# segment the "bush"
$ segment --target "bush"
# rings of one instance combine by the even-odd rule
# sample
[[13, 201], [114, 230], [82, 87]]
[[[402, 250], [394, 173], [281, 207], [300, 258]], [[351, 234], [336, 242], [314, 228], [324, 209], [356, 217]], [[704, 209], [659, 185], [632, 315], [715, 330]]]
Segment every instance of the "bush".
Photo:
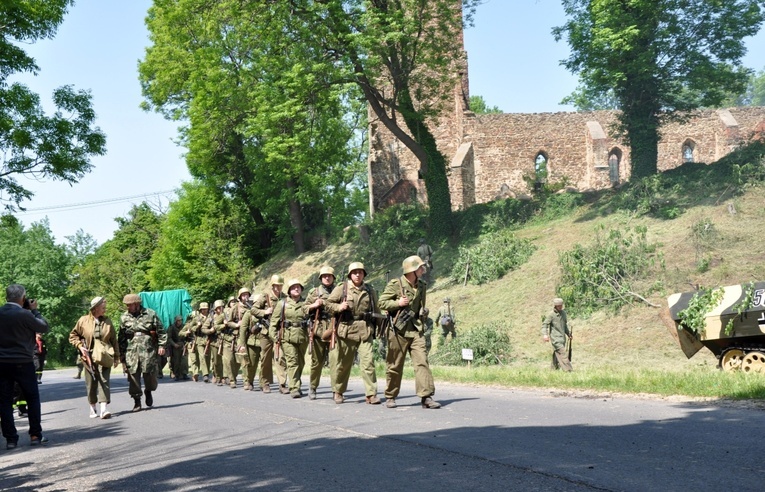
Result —
[[491, 365], [504, 364], [510, 362], [510, 342], [506, 327], [497, 323], [480, 325], [467, 332], [460, 332], [458, 338], [454, 339], [439, 347], [437, 351], [430, 354], [429, 359], [433, 364], [450, 365], [463, 365], [466, 363], [462, 359], [462, 348], [468, 348], [473, 350], [473, 365]]
[[537, 204], [530, 200], [519, 200], [510, 198], [474, 205], [463, 211], [455, 212], [455, 216], [458, 221], [461, 240], [476, 238], [483, 234], [494, 232], [528, 221], [537, 210]]
[[369, 242], [363, 246], [364, 261], [373, 264], [378, 264], [393, 260], [397, 260], [415, 254], [418, 246], [418, 239], [426, 235], [426, 225], [427, 209], [417, 205], [404, 204], [391, 206], [375, 214], [373, 219], [369, 226]]
[[663, 261], [661, 255], [656, 252], [656, 246], [647, 243], [645, 227], [636, 227], [633, 232], [628, 228], [623, 232], [616, 230], [609, 230], [605, 235], [602, 227], [597, 230], [594, 244], [589, 246], [575, 245], [574, 249], [558, 256], [563, 273], [556, 291], [566, 303], [571, 314], [585, 316], [604, 308], [614, 311], [627, 304], [639, 300], [657, 287], [654, 283], [642, 295], [637, 292], [638, 281], [651, 278], [657, 266], [663, 269]]
[[501, 231], [489, 234], [483, 237], [476, 246], [468, 247], [460, 246], [457, 259], [452, 269], [451, 276], [455, 281], [461, 282], [465, 279], [465, 271], [469, 269], [468, 278], [471, 283], [480, 285], [486, 282], [498, 279], [527, 261], [536, 248], [529, 240], [516, 238], [512, 231], [506, 229]]

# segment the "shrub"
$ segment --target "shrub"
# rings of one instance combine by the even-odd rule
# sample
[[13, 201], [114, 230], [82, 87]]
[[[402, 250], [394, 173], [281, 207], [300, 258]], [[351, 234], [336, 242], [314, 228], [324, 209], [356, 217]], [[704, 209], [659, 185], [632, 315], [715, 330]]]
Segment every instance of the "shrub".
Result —
[[369, 226], [369, 242], [363, 246], [363, 256], [365, 261], [371, 264], [377, 264], [396, 259], [399, 259], [415, 254], [418, 246], [418, 239], [426, 235], [426, 225], [427, 209], [417, 205], [404, 204], [391, 206], [375, 214], [373, 219]]
[[480, 325], [467, 332], [460, 332], [458, 338], [452, 339], [444, 345], [439, 346], [437, 351], [430, 354], [429, 358], [432, 363], [444, 365], [464, 365], [465, 363], [462, 359], [462, 348], [468, 348], [473, 350], [473, 365], [491, 365], [504, 364], [510, 362], [510, 342], [506, 327], [497, 323], [492, 324]]
[[656, 246], [647, 243], [645, 227], [636, 227], [632, 232], [628, 227], [624, 232], [617, 230], [609, 230], [606, 234], [601, 226], [596, 232], [594, 244], [589, 246], [575, 245], [574, 249], [563, 253], [559, 257], [562, 273], [557, 290], [573, 315], [586, 316], [599, 309], [605, 308], [615, 311], [625, 305], [642, 299], [658, 286], [654, 284], [647, 287], [648, 292], [642, 294], [636, 293], [638, 281], [651, 278], [656, 268], [663, 268], [663, 260], [656, 250]]
[[529, 240], [516, 238], [512, 231], [506, 229], [482, 237], [478, 244], [470, 247], [460, 246], [457, 259], [452, 270], [451, 277], [458, 282], [462, 282], [465, 276], [467, 270], [470, 283], [481, 285], [486, 282], [498, 279], [527, 261], [536, 248]]

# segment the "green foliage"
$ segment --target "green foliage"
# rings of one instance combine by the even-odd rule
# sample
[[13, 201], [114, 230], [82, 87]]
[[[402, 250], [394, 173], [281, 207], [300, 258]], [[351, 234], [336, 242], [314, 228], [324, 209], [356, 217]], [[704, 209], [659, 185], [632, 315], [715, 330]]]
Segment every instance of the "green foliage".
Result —
[[586, 92], [603, 96], [612, 91], [620, 109], [618, 132], [631, 147], [632, 178], [651, 176], [657, 172], [658, 127], [663, 120], [681, 117], [682, 113], [701, 107], [714, 107], [721, 103], [729, 93], [743, 93], [747, 78], [746, 72], [739, 69], [746, 50], [743, 39], [757, 33], [763, 20], [759, 0], [732, 0], [724, 2], [711, 2], [704, 0], [668, 0], [659, 4], [652, 0], [564, 0], [563, 5], [569, 20], [565, 24], [552, 30], [556, 40], [566, 39], [571, 48], [571, 56], [562, 63], [573, 73], [579, 74], [581, 84]]
[[571, 314], [577, 316], [586, 316], [597, 310], [604, 309], [616, 312], [623, 306], [639, 300], [657, 286], [652, 284], [644, 288], [649, 292], [641, 294], [637, 292], [641, 279], [651, 279], [658, 268], [663, 268], [662, 256], [656, 252], [656, 246], [648, 243], [646, 237], [646, 227], [637, 227], [633, 230], [627, 228], [623, 231], [612, 229], [608, 231], [598, 226], [593, 244], [586, 246], [578, 244], [571, 250], [558, 255], [562, 271], [557, 291], [564, 300]]
[[13, 209], [22, 201], [34, 195], [15, 178], [21, 175], [37, 179], [52, 179], [74, 184], [91, 170], [90, 156], [105, 154], [105, 135], [94, 125], [95, 114], [91, 106], [91, 95], [85, 91], [75, 91], [70, 85], [54, 89], [53, 100], [56, 110], [52, 117], [44, 114], [39, 96], [20, 83], [9, 84], [7, 79], [17, 72], [37, 73], [39, 69], [34, 60], [25, 53], [21, 46], [40, 39], [53, 37], [73, 0], [51, 0], [46, 2], [5, 2], [0, 13], [2, 29], [0, 36], [0, 130], [0, 199], [8, 209]]
[[471, 95], [469, 98], [469, 106], [470, 110], [477, 114], [499, 114], [503, 112], [499, 107], [495, 106], [489, 106], [482, 96], [478, 95]]
[[469, 331], [461, 332], [459, 338], [451, 340], [444, 345], [439, 346], [437, 351], [430, 354], [429, 358], [432, 364], [445, 365], [464, 365], [467, 363], [462, 360], [462, 348], [468, 348], [473, 350], [473, 358], [472, 365], [479, 366], [503, 365], [511, 361], [511, 346], [506, 326], [496, 323], [478, 325]]
[[510, 271], [515, 269], [527, 261], [536, 248], [529, 240], [517, 238], [512, 231], [506, 229], [484, 235], [475, 246], [460, 246], [458, 255], [451, 272], [451, 278], [460, 283], [464, 280], [467, 271], [467, 277], [470, 283], [480, 285], [500, 278]]
[[713, 222], [709, 218], [705, 217], [692, 224], [690, 235], [690, 240], [693, 245], [699, 272], [702, 273], [708, 270], [710, 261], [706, 254], [713, 249], [716, 242], [719, 241], [719, 234], [715, 227]]
[[159, 242], [151, 257], [151, 267], [148, 273], [151, 289], [162, 290], [185, 288], [189, 291], [195, 301], [207, 301], [211, 303], [216, 299], [224, 298], [241, 287], [248, 277], [253, 266], [245, 256], [244, 233], [248, 223], [247, 216], [236, 207], [232, 199], [199, 182], [183, 183], [177, 200], [171, 203], [165, 219], [161, 222]]
[[369, 263], [368, 268], [372, 265], [377, 265], [398, 260], [416, 253], [419, 238], [425, 237], [427, 218], [427, 211], [418, 205], [402, 204], [389, 207], [375, 214], [373, 220], [366, 227], [369, 231], [369, 242], [362, 247], [362, 256], [365, 262]]
[[694, 333], [699, 337], [705, 331], [706, 323], [706, 315], [710, 312], [722, 301], [724, 293], [723, 289], [701, 289], [695, 293], [689, 302], [688, 307], [678, 313], [681, 324], [687, 329]]
[[747, 311], [753, 307], [754, 301], [755, 284], [752, 280], [749, 284], [741, 286], [744, 294], [744, 299], [735, 305], [736, 311], [736, 316], [730, 319], [725, 326], [725, 335], [732, 336], [734, 329], [734, 322], [736, 318], [743, 319]]
[[461, 240], [476, 238], [482, 234], [494, 232], [523, 223], [529, 220], [538, 209], [538, 204], [530, 200], [520, 200], [509, 198], [474, 205], [466, 209], [455, 213], [459, 229]]
[[743, 93], [733, 95], [727, 98], [721, 105], [721, 107], [742, 106], [765, 106], [765, 70], [760, 70], [759, 72], [753, 73], [746, 71], [748, 75], [748, 80], [745, 89]]
[[68, 335], [79, 316], [80, 306], [79, 299], [68, 292], [67, 287], [71, 281], [70, 272], [73, 265], [77, 260], [67, 247], [55, 244], [47, 220], [33, 224], [25, 230], [14, 217], [6, 215], [0, 221], [0, 284], [3, 288], [12, 283], [18, 283], [25, 286], [28, 297], [38, 299], [41, 313], [48, 321], [51, 328], [44, 338], [48, 347], [49, 357], [52, 361], [68, 361], [71, 357], [71, 346], [68, 342]]

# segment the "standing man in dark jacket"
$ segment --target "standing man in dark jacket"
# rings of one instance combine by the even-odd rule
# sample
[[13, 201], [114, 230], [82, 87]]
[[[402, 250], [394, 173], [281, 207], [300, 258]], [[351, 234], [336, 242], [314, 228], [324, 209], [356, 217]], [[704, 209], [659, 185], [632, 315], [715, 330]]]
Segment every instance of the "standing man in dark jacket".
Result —
[[[31, 299], [27, 300], [25, 287], [18, 284], [10, 284], [6, 290], [6, 304], [0, 307], [0, 417], [2, 421], [2, 432], [7, 442], [7, 449], [16, 448], [19, 438], [14, 421], [12, 404], [14, 383], [18, 383], [26, 397], [28, 408], [29, 431], [31, 445], [38, 445], [48, 442], [42, 434], [41, 421], [41, 406], [34, 365], [35, 333], [46, 333], [49, 329], [47, 321], [39, 314], [37, 300]], [[28, 301], [28, 308], [24, 309], [25, 301]]]

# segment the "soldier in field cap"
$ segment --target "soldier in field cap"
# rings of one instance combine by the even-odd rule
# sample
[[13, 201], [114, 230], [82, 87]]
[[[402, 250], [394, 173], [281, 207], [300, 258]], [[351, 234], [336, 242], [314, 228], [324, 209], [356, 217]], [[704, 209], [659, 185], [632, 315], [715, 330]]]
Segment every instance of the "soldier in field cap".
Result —
[[153, 310], [142, 307], [141, 297], [137, 294], [128, 294], [122, 299], [128, 310], [121, 315], [118, 337], [123, 369], [128, 375], [130, 396], [134, 399], [135, 404], [132, 412], [141, 411], [141, 376], [143, 376], [145, 388], [145, 400], [147, 407], [153, 406], [153, 398], [152, 393], [157, 387], [158, 357], [164, 355], [168, 339], [165, 329], [157, 314]]
[[571, 332], [567, 322], [567, 316], [563, 304], [563, 299], [556, 297], [553, 301], [553, 309], [544, 319], [542, 325], [542, 330], [543, 342], [551, 342], [553, 348], [552, 361], [552, 369], [562, 369], [567, 372], [572, 371], [572, 366], [566, 350], [566, 338], [571, 339]]

